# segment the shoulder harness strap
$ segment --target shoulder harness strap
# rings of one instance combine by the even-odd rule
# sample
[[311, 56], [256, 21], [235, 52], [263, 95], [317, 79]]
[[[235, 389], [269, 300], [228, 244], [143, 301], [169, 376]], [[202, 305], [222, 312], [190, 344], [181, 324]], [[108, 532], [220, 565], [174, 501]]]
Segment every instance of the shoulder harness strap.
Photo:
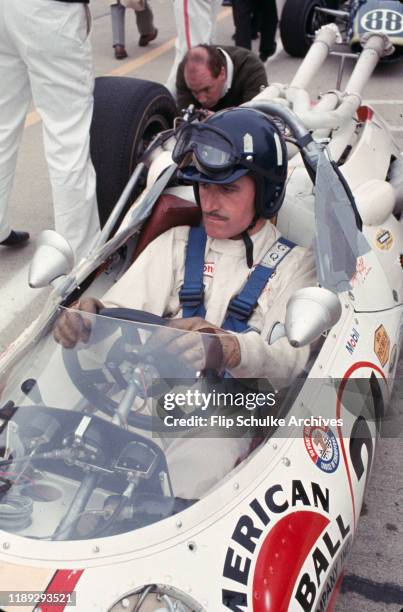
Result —
[[196, 316], [200, 316], [204, 318], [205, 314], [204, 301], [204, 290], [203, 277], [205, 250], [207, 236], [203, 227], [191, 227], [187, 247], [185, 263], [185, 267], [184, 282], [179, 293], [179, 298], [182, 308], [182, 314], [184, 318]]
[[[247, 323], [257, 305], [259, 297], [278, 266], [296, 245], [285, 238], [280, 237], [270, 248], [249, 277], [241, 292], [232, 299], [228, 307], [225, 319], [222, 328], [226, 330], [240, 333], [247, 331], [248, 327]], [[205, 317], [203, 276], [205, 249], [207, 236], [203, 227], [193, 227], [190, 229], [185, 262], [185, 269], [184, 282], [179, 293], [179, 299], [182, 306], [182, 313], [184, 318], [195, 316]]]
[[270, 248], [249, 277], [245, 285], [239, 294], [234, 297], [230, 302], [223, 325], [223, 329], [240, 333], [246, 331], [248, 327], [247, 323], [257, 305], [260, 296], [264, 288], [269, 281], [277, 267], [290, 252], [294, 248], [295, 244], [281, 236]]

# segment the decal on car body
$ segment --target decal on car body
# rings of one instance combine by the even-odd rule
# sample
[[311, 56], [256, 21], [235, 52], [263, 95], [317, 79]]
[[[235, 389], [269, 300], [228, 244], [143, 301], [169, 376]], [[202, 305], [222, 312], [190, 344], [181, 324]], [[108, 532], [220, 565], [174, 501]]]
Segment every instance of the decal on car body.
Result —
[[345, 347], [348, 352], [349, 352], [351, 356], [353, 354], [358, 342], [360, 335], [358, 331], [354, 328], [353, 328], [346, 343]]
[[378, 249], [387, 251], [391, 249], [394, 241], [393, 236], [389, 230], [385, 229], [380, 229], [376, 234], [376, 245]]
[[[222, 588], [222, 602], [225, 607], [235, 612], [241, 612], [245, 607], [256, 612], [265, 612], [269, 609], [274, 611], [288, 609], [293, 598], [305, 612], [310, 610], [329, 567], [334, 567], [334, 562], [345, 546], [345, 541], [351, 530], [349, 525], [339, 514], [334, 521], [314, 509], [295, 510], [280, 518], [263, 539], [256, 560], [252, 584], [253, 602], [248, 601], [247, 586], [250, 580], [253, 558], [265, 526], [271, 521], [267, 511], [276, 513], [288, 511], [290, 505], [288, 500], [282, 496], [274, 501], [274, 494], [285, 494], [281, 485], [275, 485], [267, 490], [263, 500], [254, 499], [249, 505], [253, 511], [240, 517], [231, 538], [241, 547], [238, 554], [235, 549], [229, 546], [225, 558], [223, 577], [236, 583], [232, 589]], [[308, 499], [310, 493], [301, 481], [295, 480], [292, 485], [291, 505], [295, 506], [297, 502], [306, 506], [313, 505], [329, 514], [329, 490], [323, 491], [318, 484], [311, 482], [313, 500]], [[300, 574], [305, 564], [305, 572]]]
[[402, 16], [399, 12], [388, 9], [377, 9], [365, 13], [361, 18], [361, 27], [368, 32], [378, 32], [380, 31], [385, 34], [390, 35], [398, 34], [403, 32], [403, 20]]
[[390, 340], [384, 326], [380, 325], [375, 331], [374, 336], [374, 351], [380, 362], [383, 368], [389, 360], [390, 346]]
[[304, 427], [304, 441], [307, 452], [314, 463], [318, 468], [324, 472], [329, 473], [335, 472], [339, 464], [340, 454], [338, 444], [335, 435], [329, 427], [321, 426]]

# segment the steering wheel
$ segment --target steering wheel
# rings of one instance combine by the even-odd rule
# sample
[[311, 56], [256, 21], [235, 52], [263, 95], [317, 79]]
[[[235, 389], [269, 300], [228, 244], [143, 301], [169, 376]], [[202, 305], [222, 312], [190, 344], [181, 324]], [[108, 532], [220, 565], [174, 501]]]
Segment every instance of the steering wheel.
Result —
[[[119, 407], [119, 403], [106, 395], [97, 385], [110, 383], [112, 377], [118, 388], [124, 390], [129, 386], [120, 368], [121, 361], [125, 360], [133, 364], [142, 362], [153, 365], [158, 373], [158, 368], [153, 362], [151, 354], [147, 352], [138, 332], [139, 329], [149, 330], [149, 325], [168, 326], [168, 320], [148, 312], [139, 310], [123, 308], [106, 308], [97, 313], [101, 316], [124, 321], [131, 321], [137, 324], [131, 337], [127, 337], [127, 330], [115, 341], [109, 350], [102, 368], [86, 370], [82, 367], [79, 358], [79, 351], [62, 348], [62, 355], [65, 367], [75, 386], [88, 402], [94, 405], [100, 410], [113, 417]], [[155, 431], [156, 423], [152, 416], [130, 411], [127, 420], [129, 425], [147, 431]], [[171, 352], [167, 358], [174, 379], [179, 370], [183, 378], [194, 378], [194, 370], [184, 368], [183, 364], [180, 365]], [[159, 376], [161, 384], [153, 384], [153, 391], [157, 394], [167, 387], [163, 376]], [[185, 417], [186, 413], [176, 408], [169, 413], [175, 417]], [[128, 351], [124, 346], [128, 344], [140, 347], [138, 352]], [[108, 379], [104, 372], [105, 368], [109, 374]], [[163, 348], [158, 356], [163, 355]], [[170, 427], [171, 432], [176, 427]], [[183, 426], [179, 429], [183, 432]], [[165, 378], [169, 377], [165, 373]]]
[[[167, 325], [167, 320], [154, 314], [138, 310], [122, 308], [104, 308], [97, 314], [119, 320], [136, 322], [137, 326], [133, 330], [132, 338], [129, 338], [123, 334], [113, 344], [109, 350], [105, 360], [105, 364], [100, 368], [89, 370], [85, 370], [80, 363], [78, 350], [62, 349], [62, 358], [67, 371], [75, 386], [88, 402], [94, 405], [100, 410], [112, 417], [116, 413], [119, 403], [106, 395], [97, 385], [110, 383], [104, 372], [104, 367], [110, 373], [120, 389], [126, 388], [128, 384], [120, 371], [116, 359], [119, 353], [121, 361], [123, 354], [129, 356], [123, 345], [129, 343], [142, 346], [138, 328], [146, 329], [149, 324], [163, 326]], [[128, 419], [129, 424], [137, 428], [151, 431], [153, 428], [151, 416], [134, 413], [130, 413]], [[113, 332], [117, 331], [115, 326]]]

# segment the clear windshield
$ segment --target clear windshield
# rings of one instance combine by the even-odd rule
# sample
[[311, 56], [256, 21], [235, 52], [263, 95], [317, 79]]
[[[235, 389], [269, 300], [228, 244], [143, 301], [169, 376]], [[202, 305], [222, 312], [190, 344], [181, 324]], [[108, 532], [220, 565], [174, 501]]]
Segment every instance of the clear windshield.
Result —
[[[37, 539], [66, 540], [102, 537], [133, 530], [184, 510], [203, 496], [248, 455], [254, 443], [251, 438], [256, 434], [245, 429], [224, 437], [213, 427], [219, 423], [206, 418], [218, 414], [224, 404], [226, 418], [237, 410], [251, 411], [238, 397], [250, 397], [251, 389], [247, 380], [239, 387], [231, 387], [224, 402], [211, 402], [211, 385], [217, 390], [218, 372], [226, 387], [241, 384], [233, 379], [223, 378], [220, 369], [220, 345], [215, 334], [187, 332], [165, 327], [75, 312], [85, 330], [85, 337], [72, 348], [62, 348], [53, 337], [53, 324], [40, 341], [0, 381], [0, 529]], [[270, 387], [259, 381], [259, 391], [267, 398], [266, 407], [271, 410]], [[237, 395], [236, 407], [231, 399]]]
[[320, 154], [318, 165], [315, 187], [315, 206], [316, 236], [314, 241], [318, 279], [321, 286], [336, 293], [351, 290], [351, 280], [356, 272], [357, 258], [371, 250], [363, 235], [357, 228], [357, 220], [350, 200], [342, 182], [324, 153]]

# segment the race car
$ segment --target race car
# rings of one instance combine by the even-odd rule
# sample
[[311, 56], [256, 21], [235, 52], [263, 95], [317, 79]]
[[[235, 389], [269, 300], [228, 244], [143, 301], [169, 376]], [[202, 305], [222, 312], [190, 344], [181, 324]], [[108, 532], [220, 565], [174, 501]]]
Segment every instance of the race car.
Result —
[[332, 22], [336, 23], [341, 33], [340, 41], [349, 46], [354, 53], [361, 51], [361, 38], [369, 33], [379, 32], [388, 36], [393, 46], [389, 54], [385, 56], [384, 60], [392, 60], [400, 58], [403, 52], [403, 3], [399, 0], [348, 0], [344, 2], [337, 0], [278, 0], [277, 7], [280, 24], [280, 35], [283, 46], [287, 53], [296, 57], [303, 57], [313, 42], [315, 33], [322, 25]]
[[[290, 162], [287, 195], [276, 222], [283, 236], [305, 247], [314, 241], [319, 285], [297, 291], [288, 302], [286, 317], [271, 331], [270, 344], [285, 336], [293, 346], [311, 345], [311, 358], [302, 376], [278, 387], [271, 381], [229, 380], [214, 369], [215, 340], [212, 334], [203, 335], [212, 362], [209, 373], [198, 371], [197, 364], [166, 351], [167, 333], [171, 344], [180, 333], [150, 313], [120, 309], [85, 315], [77, 312], [88, 332], [86, 340], [67, 350], [54, 342], [53, 329], [59, 314], [80, 295], [102, 296], [152, 239], [173, 225], [198, 225], [201, 216], [191, 189], [179, 179], [171, 154], [183, 121], [199, 120], [190, 109], [173, 130], [164, 130], [152, 139], [136, 124], [138, 137], [127, 144], [129, 130], [122, 134], [121, 150], [132, 152], [108, 178], [115, 181], [133, 163], [136, 146], [142, 155], [116, 204], [105, 218], [102, 235], [87, 257], [74, 267], [70, 246], [55, 232], [44, 232], [31, 266], [30, 284], [35, 287], [53, 285], [53, 292], [39, 317], [0, 357], [0, 608], [8, 612], [18, 605], [22, 610], [63, 611], [73, 604], [78, 612], [128, 610], [132, 612], [214, 612], [221, 610], [262, 612], [332, 610], [356, 529], [382, 424], [385, 420], [401, 343], [403, 300], [402, 157], [385, 124], [372, 108], [361, 105], [360, 91], [386, 47], [382, 36], [373, 35], [367, 42], [344, 93], [331, 91], [313, 107], [306, 91], [310, 80], [325, 60], [323, 49], [333, 46], [336, 36], [333, 25], [324, 27], [289, 86], [273, 84], [249, 104], [277, 119], [289, 143]], [[98, 86], [103, 120], [94, 141], [102, 157], [103, 129], [119, 138], [113, 122], [121, 120], [113, 105], [117, 87], [141, 91], [145, 106], [151, 104], [146, 83], [134, 80], [106, 79]], [[225, 430], [239, 425], [248, 448], [225, 475], [209, 459], [208, 440], [226, 441]], [[240, 398], [227, 412], [205, 410], [193, 399], [223, 388]], [[176, 476], [170, 450], [179, 438], [191, 476], [185, 485]], [[195, 487], [215, 468], [218, 478], [201, 492]], [[167, 120], [162, 113], [145, 114], [147, 126]], [[247, 400], [255, 406], [257, 393], [266, 396], [260, 411], [248, 409]], [[130, 117], [131, 95], [118, 101]], [[150, 84], [158, 104], [166, 90]], [[111, 104], [105, 105], [109, 87]]]

